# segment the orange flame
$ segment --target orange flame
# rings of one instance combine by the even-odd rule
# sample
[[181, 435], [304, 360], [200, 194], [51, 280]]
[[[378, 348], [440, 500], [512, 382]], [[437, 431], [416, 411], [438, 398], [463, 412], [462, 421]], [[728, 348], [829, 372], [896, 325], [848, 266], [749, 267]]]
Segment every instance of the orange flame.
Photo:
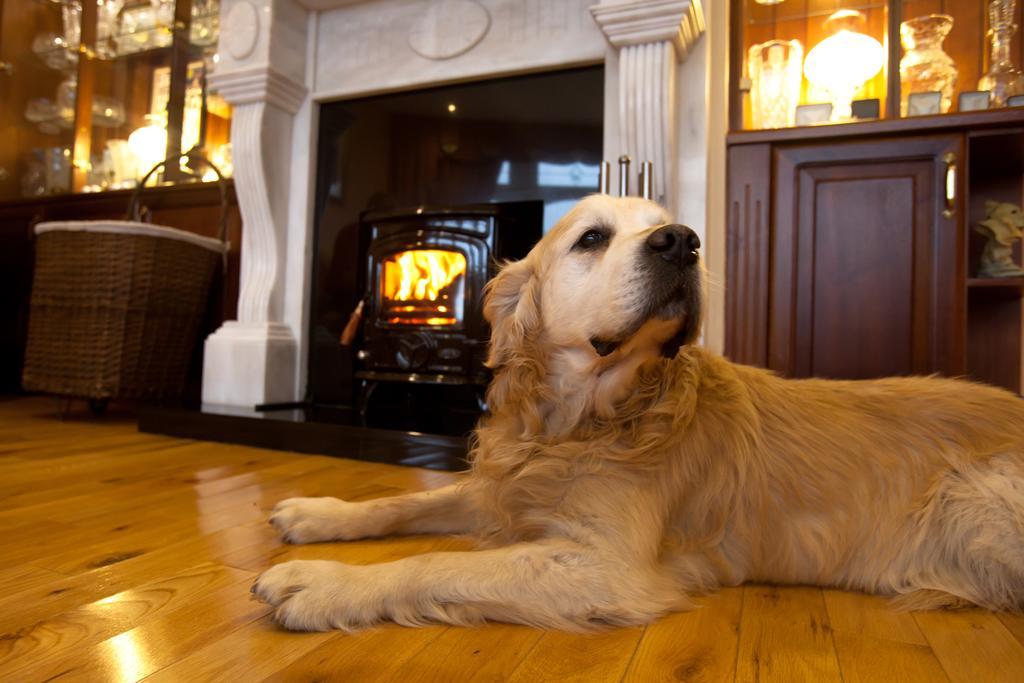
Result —
[[384, 262], [383, 282], [384, 298], [391, 301], [413, 302], [413, 305], [391, 307], [392, 311], [410, 314], [428, 312], [422, 304], [429, 302], [439, 302], [435, 305], [429, 306], [430, 314], [423, 318], [413, 315], [389, 321], [432, 325], [455, 324], [455, 318], [448, 316], [436, 316], [448, 312], [447, 295], [441, 293], [466, 271], [466, 258], [462, 253], [446, 250], [409, 250], [392, 257]]

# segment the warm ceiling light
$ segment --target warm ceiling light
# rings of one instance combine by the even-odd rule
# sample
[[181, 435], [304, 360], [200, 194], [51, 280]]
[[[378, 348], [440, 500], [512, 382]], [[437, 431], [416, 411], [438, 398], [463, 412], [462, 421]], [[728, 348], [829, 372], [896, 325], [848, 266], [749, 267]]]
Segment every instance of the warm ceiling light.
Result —
[[829, 92], [833, 101], [832, 120], [843, 120], [852, 117], [851, 103], [858, 89], [882, 69], [885, 59], [885, 51], [881, 43], [860, 31], [865, 19], [863, 14], [854, 10], [839, 10], [832, 15], [824, 22], [824, 28], [833, 34], [818, 43], [807, 55], [804, 64], [804, 73], [810, 83]]
[[450, 113], [454, 113], [456, 110], [456, 105], [453, 103], [449, 103], [451, 104], [448, 104], [447, 108]]

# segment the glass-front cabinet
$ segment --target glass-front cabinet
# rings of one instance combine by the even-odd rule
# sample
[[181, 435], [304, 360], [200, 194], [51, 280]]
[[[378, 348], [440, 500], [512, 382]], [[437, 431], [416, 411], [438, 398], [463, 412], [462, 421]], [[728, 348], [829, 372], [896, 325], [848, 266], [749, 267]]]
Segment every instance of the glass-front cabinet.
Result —
[[232, 167], [229, 134], [231, 111], [226, 102], [206, 86], [206, 76], [218, 59], [219, 1], [213, 0], [0, 0], [0, 200], [75, 192], [93, 192], [134, 187], [156, 163], [166, 158], [181, 158], [179, 163], [153, 175], [151, 184], [163, 184], [215, 179], [215, 173], [187, 156], [190, 151], [198, 152], [229, 176]]
[[1024, 105], [1024, 77], [1021, 73], [1022, 56], [1020, 0], [733, 0], [734, 24], [731, 123], [733, 130], [767, 129], [944, 114]]

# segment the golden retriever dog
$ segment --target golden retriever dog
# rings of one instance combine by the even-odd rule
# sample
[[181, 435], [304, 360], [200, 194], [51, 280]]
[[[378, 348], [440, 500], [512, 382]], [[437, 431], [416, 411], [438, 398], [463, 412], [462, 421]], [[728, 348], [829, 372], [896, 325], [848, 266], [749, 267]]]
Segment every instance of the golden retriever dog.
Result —
[[252, 588], [287, 629], [358, 629], [378, 622], [470, 624], [490, 619], [572, 631], [607, 624], [640, 624], [691, 605], [690, 596], [749, 581], [841, 587], [896, 597], [912, 609], [971, 603], [995, 610], [1019, 609], [1024, 601], [1024, 402], [1005, 391], [947, 378], [899, 378], [870, 381], [787, 380], [761, 369], [734, 364], [698, 346], [703, 280], [697, 236], [645, 199], [592, 196], [579, 203], [522, 261], [508, 264], [488, 286], [485, 314], [491, 325], [489, 411], [474, 435], [470, 472], [460, 483], [432, 491], [356, 503], [330, 498], [291, 498], [276, 505], [270, 521], [292, 544], [396, 535], [474, 533], [482, 542], [479, 551], [432, 553], [365, 567], [326, 561], [288, 561], [266, 570]]

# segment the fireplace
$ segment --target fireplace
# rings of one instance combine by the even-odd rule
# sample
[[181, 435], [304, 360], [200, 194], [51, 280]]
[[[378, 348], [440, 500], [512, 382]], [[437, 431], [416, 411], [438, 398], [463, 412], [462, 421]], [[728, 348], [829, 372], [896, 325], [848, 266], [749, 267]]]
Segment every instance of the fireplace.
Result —
[[540, 236], [543, 214], [543, 201], [369, 212], [362, 214], [362, 228], [368, 237], [362, 341], [357, 343], [359, 366], [356, 376], [362, 383], [360, 410], [365, 413], [369, 396], [377, 382], [485, 386], [489, 378], [484, 363], [488, 329], [482, 315], [483, 287], [493, 274], [496, 260], [522, 258]]
[[[589, 167], [624, 154], [654, 162], [654, 196], [703, 234], [706, 212], [714, 211], [715, 245], [724, 227], [723, 154], [727, 22], [722, 4], [683, 0], [437, 0], [221, 0], [222, 22], [235, 30], [223, 32], [211, 85], [235, 107], [232, 133], [238, 194], [244, 222], [238, 316], [207, 339], [204, 355], [203, 404], [252, 411], [265, 418], [267, 406], [304, 405], [348, 419], [357, 404], [364, 372], [474, 377], [479, 348], [456, 364], [436, 355], [424, 359], [415, 336], [427, 330], [441, 351], [440, 335], [469, 335], [478, 312], [471, 251], [464, 252], [466, 272], [444, 282], [462, 264], [445, 262], [441, 279], [430, 281], [445, 304], [410, 291], [375, 289], [355, 345], [344, 347], [338, 341], [358, 301], [366, 299], [370, 239], [360, 218], [400, 207], [462, 207], [473, 204], [543, 200], [546, 227], [576, 199], [594, 190]], [[356, 353], [395, 343], [394, 338], [406, 339], [404, 368], [392, 346], [393, 361], [360, 361]], [[545, 87], [516, 91], [511, 80], [559, 76]], [[718, 273], [723, 251], [708, 244], [709, 265]], [[721, 329], [721, 302], [711, 306], [711, 332]], [[422, 259], [395, 260], [391, 268], [423, 267]], [[379, 382], [377, 394], [405, 386], [398, 382]], [[704, 206], [709, 178], [716, 183], [711, 204]], [[314, 445], [321, 452], [334, 441], [324, 439]], [[498, 242], [490, 244], [492, 258], [501, 253]], [[425, 390], [449, 385], [409, 384]], [[337, 449], [353, 450], [348, 436]]]
[[[314, 405], [349, 411], [367, 426], [441, 434], [464, 434], [473, 426], [483, 406], [482, 393], [490, 376], [483, 365], [489, 332], [482, 315], [484, 285], [493, 276], [497, 261], [520, 259], [576, 200], [597, 190], [603, 131], [604, 69], [598, 65], [338, 101], [321, 106], [318, 136], [318, 160], [307, 399]], [[352, 315], [362, 304], [362, 321], [354, 323]]]

